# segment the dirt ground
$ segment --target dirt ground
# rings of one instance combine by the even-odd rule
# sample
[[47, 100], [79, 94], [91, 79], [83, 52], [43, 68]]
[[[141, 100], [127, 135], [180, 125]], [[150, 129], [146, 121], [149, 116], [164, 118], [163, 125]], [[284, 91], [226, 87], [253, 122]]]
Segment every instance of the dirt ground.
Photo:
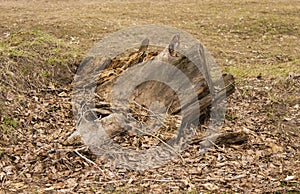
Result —
[[[79, 0], [31, 1], [18, 0], [14, 1], [0, 1], [0, 120], [0, 193], [51, 193], [55, 192], [70, 193], [241, 193], [300, 193], [300, 45], [300, 0], [263, 1], [253, 0], [216, 1], [177, 0], [161, 1], [125, 1], [121, 0], [107, 1], [83, 1]], [[248, 141], [238, 144], [215, 145], [202, 155], [198, 153], [199, 145], [193, 144], [181, 155], [184, 161], [175, 160], [162, 167], [141, 172], [112, 168], [93, 155], [82, 145], [64, 145], [66, 140], [74, 130], [75, 124], [72, 112], [71, 97], [73, 77], [79, 64], [91, 47], [107, 34], [130, 26], [142, 24], [160, 24], [172, 26], [184, 30], [199, 39], [211, 53], [222, 70], [235, 76], [236, 80], [236, 92], [228, 98], [226, 118], [222, 131], [226, 133], [242, 131], [248, 135]]]

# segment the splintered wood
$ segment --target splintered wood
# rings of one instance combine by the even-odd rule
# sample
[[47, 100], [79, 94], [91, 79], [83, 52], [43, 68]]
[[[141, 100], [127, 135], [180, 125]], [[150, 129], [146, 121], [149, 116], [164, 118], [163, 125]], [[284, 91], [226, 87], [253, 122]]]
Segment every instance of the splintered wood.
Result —
[[[193, 63], [191, 59], [174, 50], [179, 44], [179, 35], [173, 38], [168, 46], [164, 48], [149, 46], [149, 40], [145, 39], [139, 48], [129, 50], [112, 59], [96, 56], [92, 56], [85, 59], [82, 64], [74, 87], [77, 88], [75, 106], [79, 119], [77, 129], [87, 144], [91, 147], [98, 147], [94, 150], [100, 150], [104, 143], [111, 145], [111, 140], [121, 146], [135, 150], [146, 150], [151, 147], [163, 145], [171, 149], [180, 150], [182, 146], [180, 136], [186, 132], [191, 133], [200, 130], [200, 125], [205, 124], [210, 116], [210, 108], [213, 100], [218, 101], [234, 92], [234, 80], [232, 75], [223, 74], [221, 78], [213, 78], [214, 69], [210, 69], [205, 50], [200, 44], [191, 51], [191, 56], [198, 55], [201, 62], [200, 68]], [[213, 88], [213, 84], [224, 80], [224, 88]], [[106, 141], [104, 137], [108, 137], [110, 143]], [[214, 97], [210, 94], [213, 89]]]

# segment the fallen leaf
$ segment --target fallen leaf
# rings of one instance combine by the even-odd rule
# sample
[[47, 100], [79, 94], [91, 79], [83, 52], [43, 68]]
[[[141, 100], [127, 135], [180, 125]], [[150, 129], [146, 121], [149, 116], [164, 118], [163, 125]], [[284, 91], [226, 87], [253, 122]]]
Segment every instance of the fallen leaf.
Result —
[[285, 179], [285, 181], [293, 180], [295, 177], [296, 176], [287, 176]]
[[283, 151], [283, 147], [279, 146], [274, 143], [270, 143], [268, 144], [269, 148], [268, 151], [272, 153], [276, 153], [281, 152]]
[[211, 183], [206, 183], [202, 185], [204, 188], [211, 191], [219, 189], [220, 188], [216, 185]]

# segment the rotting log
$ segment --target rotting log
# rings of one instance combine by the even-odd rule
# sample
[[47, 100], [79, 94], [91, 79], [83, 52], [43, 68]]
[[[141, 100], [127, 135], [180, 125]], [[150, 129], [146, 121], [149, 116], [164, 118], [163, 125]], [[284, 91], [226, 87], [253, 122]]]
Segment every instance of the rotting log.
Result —
[[[167, 47], [163, 49], [149, 46], [149, 40], [146, 38], [138, 49], [125, 52], [113, 59], [103, 57], [93, 56], [86, 58], [83, 62], [79, 71], [75, 88], [78, 93], [76, 94], [75, 108], [84, 121], [80, 120], [77, 127], [80, 130], [90, 130], [79, 126], [87, 126], [81, 122], [90, 122], [99, 121], [104, 128], [109, 137], [115, 136], [129, 129], [139, 128], [135, 121], [146, 124], [148, 119], [164, 113], [170, 116], [177, 116], [165, 123], [166, 117], [159, 121], [160, 123], [159, 127], [170, 128], [177, 128], [171, 124], [183, 114], [185, 119], [180, 123], [188, 127], [186, 124], [196, 123], [200, 124], [209, 118], [210, 108], [213, 101], [223, 100], [225, 95], [228, 96], [234, 92], [234, 79], [232, 75], [223, 73], [222, 78], [214, 78], [215, 67], [210, 67], [207, 60], [206, 51], [201, 44], [197, 45], [186, 55], [176, 52], [176, 48], [179, 44], [179, 36], [175, 35]], [[111, 95], [116, 83], [123, 73], [128, 73], [133, 76], [130, 72], [139, 74], [136, 76], [144, 76], [146, 81], [136, 86], [129, 99], [123, 105], [121, 99], [116, 105], [116, 96]], [[179, 71], [175, 71], [171, 68], [157, 69], [149, 71], [149, 67], [154, 66], [156, 61], [160, 61], [162, 66], [169, 63]], [[135, 114], [129, 120], [127, 117], [126, 124], [120, 123], [120, 112], [126, 115]], [[178, 86], [182, 91], [179, 98], [177, 93], [170, 85]], [[130, 88], [131, 82], [121, 82], [121, 88]], [[188, 84], [193, 85], [193, 95], [189, 92], [184, 92], [184, 89], [189, 87]], [[223, 88], [214, 88], [214, 83], [224, 81]], [[166, 83], [150, 79], [154, 77], [163, 77]], [[177, 78], [183, 75], [188, 78], [189, 84]], [[200, 62], [200, 66], [193, 63], [194, 55]], [[151, 125], [153, 131], [158, 131], [155, 124]], [[88, 98], [95, 98], [96, 100], [87, 103]], [[155, 110], [153, 102], [157, 102]], [[122, 118], [121, 122], [125, 122]]]

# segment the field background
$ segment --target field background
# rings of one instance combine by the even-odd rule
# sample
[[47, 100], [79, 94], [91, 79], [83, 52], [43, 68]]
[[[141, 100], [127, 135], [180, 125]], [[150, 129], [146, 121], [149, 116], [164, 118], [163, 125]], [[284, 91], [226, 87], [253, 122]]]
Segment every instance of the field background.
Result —
[[[164, 1], [127, 1], [123, 0], [105, 1], [69, 1], [65, 0], [41, 1], [8, 1], [0, 0], [0, 7], [0, 134], [0, 193], [11, 192], [39, 193], [50, 192], [91, 192], [139, 193], [143, 192], [160, 193], [170, 192], [177, 193], [232, 193], [259, 193], [263, 192], [298, 193], [300, 188], [300, 110], [300, 1], [296, 0], [267, 1], [249, 0], [178, 1], [174, 0]], [[190, 149], [182, 155], [186, 162], [172, 161], [168, 166], [143, 172], [131, 172], [114, 169], [102, 163], [87, 150], [78, 151], [82, 146], [64, 146], [65, 139], [74, 131], [74, 122], [70, 103], [73, 77], [80, 62], [91, 47], [109, 33], [131, 26], [142, 24], [160, 24], [172, 26], [184, 30], [199, 39], [211, 53], [222, 70], [235, 76], [237, 90], [228, 100], [226, 120], [223, 128], [225, 132], [243, 131], [249, 135], [248, 141], [240, 145], [226, 145], [213, 147], [201, 157], [197, 156], [198, 145], [191, 145]]]

